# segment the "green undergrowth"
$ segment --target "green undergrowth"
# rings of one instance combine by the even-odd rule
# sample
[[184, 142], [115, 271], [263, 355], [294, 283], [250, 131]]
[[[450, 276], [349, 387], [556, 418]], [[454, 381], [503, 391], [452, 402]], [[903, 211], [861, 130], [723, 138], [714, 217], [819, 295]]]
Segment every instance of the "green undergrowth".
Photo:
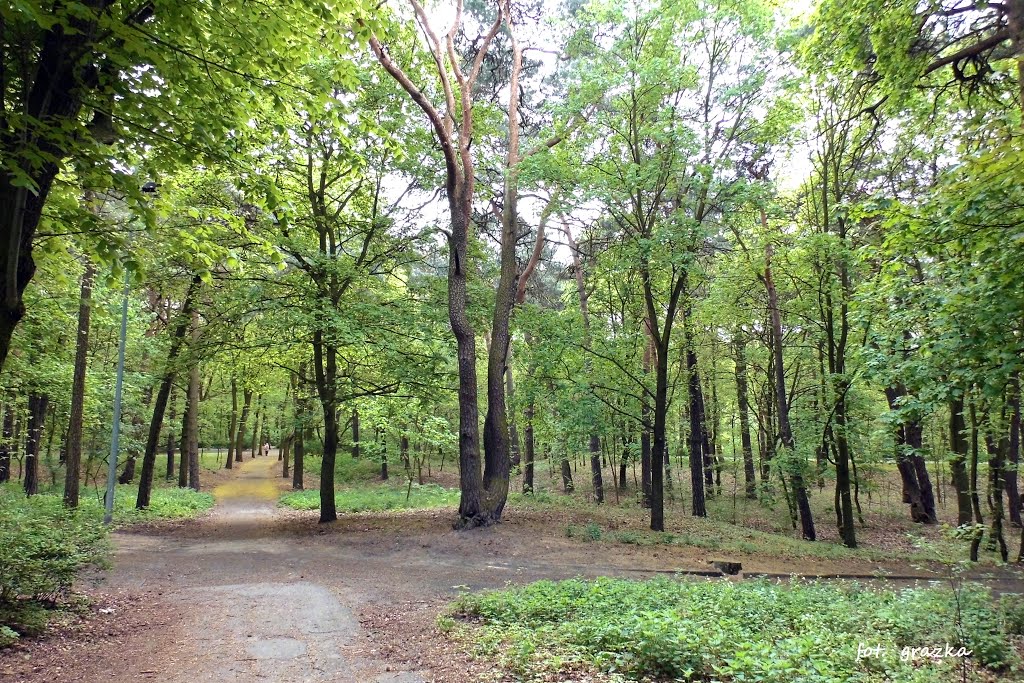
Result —
[[[427, 509], [453, 506], [457, 506], [459, 501], [459, 489], [449, 489], [433, 484], [420, 484], [413, 483], [410, 490], [407, 484], [402, 486], [381, 485], [361, 488], [346, 488], [336, 491], [335, 499], [338, 512], [356, 512], [383, 511], [405, 509]], [[280, 500], [280, 505], [299, 510], [319, 510], [320, 500], [318, 491], [305, 490], [283, 494]]]
[[706, 550], [748, 554], [766, 554], [775, 557], [797, 559], [810, 558], [836, 560], [843, 559], [925, 561], [936, 561], [941, 559], [937, 546], [928, 546], [912, 552], [864, 548], [850, 549], [840, 544], [823, 541], [809, 543], [798, 538], [751, 529], [713, 520], [697, 520], [687, 519], [683, 531], [653, 532], [642, 529], [609, 529], [594, 521], [581, 525], [571, 524], [566, 527], [566, 536], [588, 542], [606, 542], [642, 546], [665, 545], [682, 545]]
[[103, 525], [101, 516], [86, 508], [73, 511], [65, 510], [58, 495], [39, 495], [28, 498], [13, 487], [0, 487], [0, 647], [6, 647], [22, 636], [39, 634], [44, 629], [52, 607], [60, 603], [68, 594], [78, 572], [87, 567], [102, 567], [107, 565], [109, 550], [107, 528]]
[[[150, 504], [148, 508], [141, 510], [135, 508], [137, 497], [137, 485], [117, 485], [115, 493], [114, 520], [115, 525], [124, 525], [133, 523], [169, 519], [184, 519], [196, 517], [214, 506], [215, 499], [211, 492], [196, 492], [189, 488], [167, 487], [154, 487], [151, 493]], [[104, 490], [89, 489], [83, 491], [80, 504], [83, 510], [102, 516]]]
[[[561, 680], [560, 675], [589, 668], [609, 672], [613, 679], [782, 683], [835, 683], [891, 681], [902, 683], [936, 683], [957, 680], [964, 660], [956, 655], [961, 647], [973, 653], [966, 660], [968, 669], [1002, 680], [1021, 680], [1020, 662], [1012, 640], [1024, 625], [1024, 610], [1016, 597], [1001, 605], [982, 587], [969, 586], [957, 592], [937, 588], [878, 591], [851, 584], [743, 582], [654, 580], [634, 581], [603, 578], [595, 580], [543, 581], [518, 588], [461, 596], [438, 621], [454, 637], [472, 640], [478, 652], [524, 681]], [[936, 658], [908, 648], [939, 647], [944, 655]]]

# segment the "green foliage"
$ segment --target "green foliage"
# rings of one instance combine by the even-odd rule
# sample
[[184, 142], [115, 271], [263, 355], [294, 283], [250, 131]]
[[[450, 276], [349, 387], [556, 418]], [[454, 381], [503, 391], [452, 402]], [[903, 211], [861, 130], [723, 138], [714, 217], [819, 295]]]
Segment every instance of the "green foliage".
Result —
[[[410, 489], [405, 486], [380, 486], [369, 488], [348, 488], [336, 491], [335, 498], [338, 512], [364, 512], [409, 509], [425, 509], [458, 506], [459, 490], [449, 489], [433, 484], [420, 485], [413, 482]], [[284, 494], [279, 501], [281, 505], [299, 510], [319, 510], [320, 500], [318, 491], [298, 491]]]
[[[633, 681], [650, 679], [840, 683], [851, 681], [945, 681], [961, 661], [954, 657], [932, 661], [912, 658], [904, 647], [961, 646], [974, 651], [974, 660], [995, 671], [1018, 663], [997, 608], [989, 592], [973, 586], [961, 592], [959, 614], [966, 638], [959, 638], [956, 600], [949, 591], [935, 588], [877, 592], [861, 586], [795, 582], [785, 585], [762, 582], [682, 582], [664, 578], [641, 582], [605, 578], [589, 581], [538, 582], [524, 587], [460, 597], [451, 607], [450, 616], [477, 619], [483, 624], [473, 635], [481, 642], [497, 643], [507, 665], [528, 680], [543, 680], [563, 662], [577, 662], [622, 674]], [[879, 656], [858, 657], [858, 646], [883, 646]]]
[[36, 600], [53, 600], [65, 593], [71, 586], [78, 571], [84, 567], [104, 565], [108, 551], [107, 532], [98, 515], [87, 510], [69, 511], [63, 508], [58, 496], [37, 496], [26, 498], [6, 487], [0, 491], [0, 603], [26, 598]]

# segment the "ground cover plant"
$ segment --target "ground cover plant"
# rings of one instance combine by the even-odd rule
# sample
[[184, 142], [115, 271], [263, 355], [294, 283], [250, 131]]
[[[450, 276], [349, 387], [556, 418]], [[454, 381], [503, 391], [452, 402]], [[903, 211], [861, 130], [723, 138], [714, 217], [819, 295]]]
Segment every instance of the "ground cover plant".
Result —
[[[338, 489], [334, 495], [338, 512], [364, 512], [409, 509], [425, 509], [458, 506], [459, 490], [446, 488], [434, 484], [415, 484], [399, 486], [384, 486]], [[319, 491], [295, 491], [283, 495], [280, 500], [281, 505], [298, 510], [318, 510], [320, 503]]]
[[957, 680], [963, 668], [1014, 679], [1022, 670], [1012, 639], [1021, 632], [1016, 602], [1005, 612], [986, 590], [971, 585], [954, 591], [940, 586], [899, 590], [874, 590], [855, 584], [839, 585], [809, 582], [772, 583], [765, 581], [679, 581], [668, 578], [634, 581], [605, 578], [594, 580], [542, 581], [521, 587], [460, 597], [441, 620], [442, 625], [475, 642], [481, 655], [494, 657], [520, 680], [552, 680], [547, 677], [583, 666], [617, 674], [630, 680], [734, 681], [785, 683], [840, 683], [878, 681], [929, 683]]

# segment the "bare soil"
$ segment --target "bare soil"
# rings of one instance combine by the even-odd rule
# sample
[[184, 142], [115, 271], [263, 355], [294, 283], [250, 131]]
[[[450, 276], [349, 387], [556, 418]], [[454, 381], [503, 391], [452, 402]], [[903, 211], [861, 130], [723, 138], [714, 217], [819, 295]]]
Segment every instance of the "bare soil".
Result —
[[[332, 525], [317, 525], [315, 513], [300, 513], [276, 507], [277, 496], [287, 485], [274, 452], [218, 476], [217, 505], [208, 516], [182, 524], [158, 525], [115, 532], [114, 569], [85, 578], [80, 589], [94, 600], [89, 609], [55, 626], [41, 639], [0, 652], [0, 683], [165, 681], [169, 683], [191, 683], [232, 681], [396, 683], [500, 680], [501, 674], [440, 632], [435, 621], [444, 604], [458, 593], [538, 580], [604, 575], [640, 578], [660, 573], [705, 572], [721, 554], [681, 545], [645, 546], [581, 542], [565, 536], [566, 525], [586, 523], [588, 512], [571, 509], [510, 509], [502, 525], [464, 532], [452, 531], [453, 510], [348, 514]], [[905, 563], [781, 558], [754, 554], [727, 558], [743, 562], [744, 571], [784, 574], [935, 576]], [[998, 569], [995, 582], [1002, 589], [1024, 590], [1018, 574]], [[601, 523], [615, 526], [617, 512], [609, 511]]]

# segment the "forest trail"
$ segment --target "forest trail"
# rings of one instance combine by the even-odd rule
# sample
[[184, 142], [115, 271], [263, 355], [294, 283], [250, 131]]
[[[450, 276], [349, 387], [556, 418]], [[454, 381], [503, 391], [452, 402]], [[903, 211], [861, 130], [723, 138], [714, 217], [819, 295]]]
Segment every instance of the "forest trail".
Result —
[[106, 581], [107, 585], [155, 599], [161, 610], [174, 612], [165, 624], [156, 623], [150, 634], [135, 633], [119, 649], [116, 660], [109, 660], [110, 653], [69, 677], [54, 680], [111, 681], [161, 680], [171, 683], [238, 683], [260, 681], [287, 683], [417, 683], [424, 678], [408, 672], [391, 672], [360, 645], [361, 628], [354, 611], [364, 602], [364, 594], [337, 581], [333, 571], [317, 571], [316, 562], [306, 562], [302, 538], [280, 537], [276, 501], [284, 485], [275, 451], [268, 456], [244, 461], [231, 479], [213, 489], [217, 502], [209, 516], [171, 531], [157, 534], [125, 532], [115, 534], [116, 552], [113, 569]]
[[[114, 567], [93, 579], [98, 614], [88, 636], [60, 648], [41, 649], [33, 662], [24, 663], [15, 677], [0, 676], [0, 683], [128, 682], [154, 679], [171, 683], [238, 683], [260, 681], [279, 683], [406, 683], [471, 681], [470, 657], [454, 654], [435, 624], [438, 611], [458, 593], [544, 579], [604, 576], [639, 578], [709, 569], [707, 552], [697, 548], [640, 547], [581, 542], [564, 537], [565, 519], [547, 511], [515, 510], [499, 525], [467, 532], [452, 531], [452, 509], [347, 514], [331, 525], [317, 525], [315, 514], [278, 508], [277, 497], [291, 482], [281, 476], [280, 463], [273, 453], [246, 461], [229, 473], [221, 470], [213, 511], [196, 521], [116, 531]], [[801, 572], [872, 571], [873, 564], [745, 557], [743, 570]], [[1003, 578], [1019, 589], [1018, 577]]]

